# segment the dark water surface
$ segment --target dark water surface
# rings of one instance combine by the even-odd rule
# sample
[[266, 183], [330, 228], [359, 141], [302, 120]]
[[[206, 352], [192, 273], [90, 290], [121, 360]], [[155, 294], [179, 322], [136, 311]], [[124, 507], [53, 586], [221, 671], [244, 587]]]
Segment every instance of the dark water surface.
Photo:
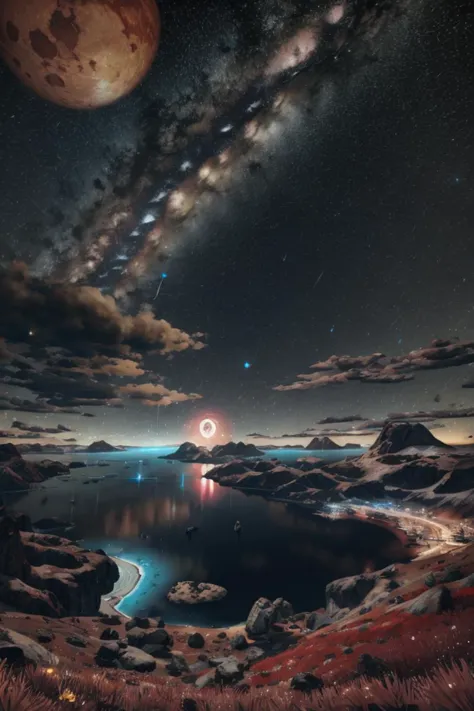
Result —
[[[68, 535], [88, 548], [103, 548], [108, 554], [122, 557], [141, 566], [145, 575], [135, 591], [124, 599], [119, 608], [127, 615], [146, 614], [157, 606], [169, 624], [228, 625], [244, 621], [253, 602], [260, 596], [275, 598], [281, 596], [291, 601], [296, 611], [312, 610], [324, 605], [325, 584], [336, 578], [361, 572], [368, 568], [384, 566], [407, 556], [393, 534], [372, 524], [355, 521], [330, 521], [303, 510], [224, 488], [202, 477], [210, 466], [161, 461], [157, 457], [171, 450], [148, 449], [108, 455], [79, 456], [93, 465], [99, 457], [110, 464], [106, 467], [92, 466], [71, 471], [70, 480], [53, 479], [22, 497], [14, 506], [35, 519], [53, 516], [72, 522], [75, 527]], [[178, 580], [208, 581], [225, 587], [229, 594], [220, 602], [192, 607], [176, 606], [166, 601], [166, 592]], [[289, 464], [304, 453], [297, 451], [269, 452]], [[312, 456], [341, 458], [348, 453], [310, 452]], [[200, 528], [190, 541], [184, 533], [190, 524]], [[242, 523], [242, 534], [239, 540], [232, 529], [237, 518]], [[56, 457], [69, 461], [72, 457]]]

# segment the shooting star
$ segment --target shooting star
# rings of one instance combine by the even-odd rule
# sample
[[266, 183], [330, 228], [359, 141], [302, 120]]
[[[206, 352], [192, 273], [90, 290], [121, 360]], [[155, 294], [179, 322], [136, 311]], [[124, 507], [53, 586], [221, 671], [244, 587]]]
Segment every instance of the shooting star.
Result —
[[164, 281], [167, 277], [167, 275], [166, 273], [162, 273], [160, 282], [159, 283], [155, 296], [152, 301], [155, 301], [159, 295], [160, 292]]
[[313, 288], [314, 288], [318, 285], [322, 278], [325, 272], [323, 270], [314, 284], [313, 283]]

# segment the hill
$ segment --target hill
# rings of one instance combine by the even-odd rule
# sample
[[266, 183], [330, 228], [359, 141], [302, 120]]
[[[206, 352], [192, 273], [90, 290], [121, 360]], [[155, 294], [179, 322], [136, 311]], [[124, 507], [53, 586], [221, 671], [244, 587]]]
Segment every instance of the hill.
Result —
[[450, 446], [435, 438], [432, 434], [425, 426], [419, 423], [414, 424], [407, 422], [391, 422], [386, 424], [374, 443], [369, 450], [371, 454], [379, 455], [383, 454], [396, 453], [410, 447], [438, 447], [448, 449]]
[[40, 462], [30, 462], [25, 460], [18, 449], [12, 444], [0, 445], [0, 490], [5, 491], [18, 491], [28, 489], [32, 484], [39, 483], [51, 477], [61, 474], [69, 473], [69, 467], [62, 463], [49, 460], [44, 460]]
[[97, 453], [104, 453], [109, 452], [122, 451], [122, 449], [118, 447], [115, 447], [103, 440], [102, 440], [91, 443], [85, 450], [86, 452]]
[[321, 437], [317, 436], [312, 439], [305, 449], [310, 450], [338, 450], [342, 448], [332, 440], [328, 437], [325, 436]]

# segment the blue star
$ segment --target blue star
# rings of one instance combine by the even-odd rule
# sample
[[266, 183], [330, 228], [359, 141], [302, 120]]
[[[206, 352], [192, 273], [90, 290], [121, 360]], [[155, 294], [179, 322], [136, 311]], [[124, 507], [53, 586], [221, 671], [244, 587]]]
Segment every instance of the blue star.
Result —
[[168, 276], [167, 273], [162, 273], [161, 278], [162, 276], [162, 279], [168, 278], [166, 277]]
[[244, 368], [247, 369], [248, 369], [252, 366], [251, 365], [249, 362], [245, 362], [244, 364]]
[[330, 329], [330, 333], [333, 333], [335, 329], [335, 326], [332, 326]]

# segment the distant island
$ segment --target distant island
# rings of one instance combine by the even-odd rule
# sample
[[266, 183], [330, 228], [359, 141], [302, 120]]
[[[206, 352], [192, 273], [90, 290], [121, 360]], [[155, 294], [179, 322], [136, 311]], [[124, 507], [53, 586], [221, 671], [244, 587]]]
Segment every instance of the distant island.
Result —
[[85, 450], [86, 452], [97, 453], [103, 453], [110, 452], [123, 451], [123, 447], [116, 447], [111, 445], [104, 440], [100, 440], [92, 443]]
[[379, 500], [388, 499], [413, 502], [429, 508], [448, 508], [470, 516], [474, 511], [474, 483], [471, 475], [474, 470], [474, 456], [471, 449], [463, 453], [436, 439], [424, 425], [405, 422], [392, 422], [387, 424], [367, 452], [355, 458], [347, 458], [334, 462], [310, 457], [299, 459], [295, 466], [285, 466], [280, 462], [264, 460], [235, 461], [220, 464], [204, 476], [224, 486], [251, 490], [267, 497], [316, 505], [326, 502], [340, 502], [352, 499], [367, 500]]
[[29, 443], [20, 443], [16, 445], [17, 450], [22, 454], [63, 454], [86, 453], [97, 453], [118, 452], [126, 450], [128, 447], [120, 446], [114, 446], [103, 440], [91, 443], [87, 446], [76, 444], [62, 444], [47, 443], [43, 444], [39, 442]]
[[214, 446], [211, 450], [203, 446], [198, 446], [191, 442], [185, 442], [174, 452], [168, 455], [161, 457], [162, 459], [175, 460], [183, 462], [208, 463], [213, 463], [225, 458], [240, 458], [259, 457], [265, 453], [252, 444], [247, 444], [243, 442], [228, 442], [227, 444]]
[[344, 445], [339, 445], [327, 436], [315, 436], [311, 441], [305, 448], [307, 450], [329, 450], [352, 449], [357, 449], [362, 448], [360, 444], [353, 443], [355, 444], [348, 443]]

